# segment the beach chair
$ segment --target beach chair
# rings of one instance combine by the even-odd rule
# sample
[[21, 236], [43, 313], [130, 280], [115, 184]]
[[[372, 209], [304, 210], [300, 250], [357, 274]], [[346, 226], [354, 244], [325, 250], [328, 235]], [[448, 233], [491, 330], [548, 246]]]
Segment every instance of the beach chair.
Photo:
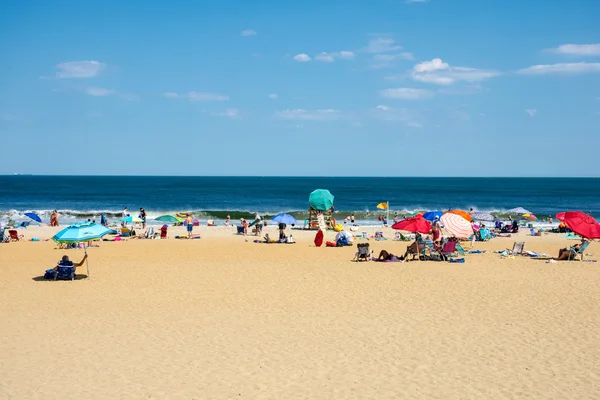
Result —
[[238, 236], [239, 235], [244, 235], [244, 227], [242, 226], [236, 226]]
[[479, 234], [481, 242], [482, 241], [488, 241], [491, 239], [491, 235], [490, 231], [486, 228], [487, 229], [483, 229], [479, 230]]
[[445, 242], [440, 252], [444, 257], [454, 256], [457, 255], [457, 247], [458, 243], [455, 241], [448, 241], [446, 242]]
[[167, 239], [168, 237], [167, 232], [168, 234], [168, 229], [167, 225], [163, 225], [161, 228], [160, 239]]
[[149, 227], [146, 232], [144, 236], [145, 239], [153, 239], [155, 235], [154, 229], [153, 227]]
[[57, 271], [54, 277], [55, 281], [59, 279], [74, 280], [75, 278], [75, 267], [74, 267], [72, 262], [69, 262], [69, 264], [65, 264], [59, 263], [57, 266]]
[[567, 259], [571, 260], [575, 260], [577, 256], [581, 256], [581, 261], [585, 261], [585, 257], [584, 253], [588, 246], [590, 242], [586, 241], [585, 243], [581, 245], [581, 247], [577, 251], [574, 247], [570, 247], [569, 252], [570, 250], [569, 258]]
[[135, 232], [133, 229], [126, 227], [122, 227], [121, 229], [121, 233], [120, 233], [122, 237], [131, 237], [135, 236]]
[[369, 243], [359, 243], [357, 246], [357, 253], [356, 251], [354, 260], [359, 261], [363, 260], [368, 262], [371, 256], [371, 252], [369, 249]]
[[10, 230], [8, 231], [9, 235], [9, 242], [15, 241], [19, 241], [20, 239], [19, 235], [17, 230]]
[[23, 228], [27, 228], [30, 224], [30, 222], [29, 221], [25, 221], [21, 223], [18, 227]]
[[514, 242], [512, 250], [509, 250], [509, 254], [512, 255], [523, 255], [524, 250], [525, 242]]

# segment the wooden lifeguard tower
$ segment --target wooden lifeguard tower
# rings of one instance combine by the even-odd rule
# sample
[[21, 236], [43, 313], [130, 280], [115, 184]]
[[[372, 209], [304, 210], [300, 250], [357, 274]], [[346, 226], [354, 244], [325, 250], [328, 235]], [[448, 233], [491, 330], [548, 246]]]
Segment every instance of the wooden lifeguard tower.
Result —
[[326, 229], [333, 229], [334, 225], [333, 220], [333, 213], [331, 209], [324, 211], [317, 210], [309, 206], [307, 223], [308, 221], [308, 229], [312, 229], [316, 230], [321, 228], [319, 220], [319, 214], [323, 215], [323, 221]]
[[324, 230], [329, 229], [333, 229], [334, 225], [333, 214], [333, 203], [334, 197], [327, 189], [317, 189], [312, 192], [309, 197], [309, 206], [307, 223], [308, 229], [319, 229]]

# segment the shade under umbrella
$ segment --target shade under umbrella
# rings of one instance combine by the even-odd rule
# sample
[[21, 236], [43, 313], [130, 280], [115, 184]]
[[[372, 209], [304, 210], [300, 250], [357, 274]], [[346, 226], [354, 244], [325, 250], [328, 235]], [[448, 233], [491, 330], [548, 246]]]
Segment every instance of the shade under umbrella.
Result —
[[461, 216], [463, 218], [467, 221], [470, 222], [473, 220], [472, 216], [467, 212], [463, 210], [455, 209], [454, 210], [450, 210], [445, 213], [445, 214], [450, 213]]
[[444, 229], [449, 233], [455, 237], [459, 239], [467, 239], [474, 234], [473, 229], [469, 221], [468, 221], [461, 216], [453, 213], [447, 213], [442, 216], [440, 220], [442, 224]]
[[[85, 223], [78, 223], [71, 225], [57, 233], [52, 238], [55, 242], [73, 244], [91, 241], [92, 240], [98, 240], [107, 234], [111, 232], [111, 230], [104, 226], [96, 223], [87, 222]], [[90, 277], [89, 265], [86, 258], [87, 277]], [[84, 245], [84, 251], [87, 256], [86, 248]]]
[[440, 218], [443, 214], [443, 212], [439, 211], [428, 211], [423, 214], [423, 218], [429, 221], [433, 221], [437, 218], [436, 217]]
[[491, 214], [486, 212], [472, 212], [471, 215], [472, 219], [478, 221], [486, 221], [491, 222], [495, 221], [495, 217]]
[[432, 228], [431, 223], [419, 215], [419, 216], [407, 218], [392, 225], [392, 229], [407, 231], [413, 233], [418, 233], [429, 234]]
[[27, 212], [29, 213], [24, 213], [24, 215], [37, 222], [41, 223], [42, 221], [42, 219], [37, 214], [32, 212]]
[[573, 211], [571, 212], [565, 212], [564, 218], [564, 222], [572, 231], [578, 235], [588, 239], [600, 239], [600, 224], [591, 216], [580, 211]]
[[282, 213], [275, 215], [272, 219], [273, 221], [290, 225], [292, 225], [296, 223], [296, 219], [292, 216], [288, 214]]
[[329, 210], [333, 205], [334, 197], [328, 190], [324, 189], [317, 189], [312, 192], [309, 196], [309, 204], [312, 208], [316, 210], [325, 211]]
[[175, 223], [180, 222], [182, 221], [178, 218], [172, 215], [163, 215], [156, 218], [155, 219], [155, 220], [160, 222]]

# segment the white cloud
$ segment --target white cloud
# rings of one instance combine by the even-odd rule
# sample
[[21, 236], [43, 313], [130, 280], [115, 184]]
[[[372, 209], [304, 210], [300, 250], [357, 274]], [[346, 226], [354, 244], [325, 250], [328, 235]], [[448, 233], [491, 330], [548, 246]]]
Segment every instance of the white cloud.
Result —
[[398, 109], [383, 105], [377, 105], [375, 109], [373, 116], [378, 119], [388, 121], [399, 121], [403, 122], [406, 126], [416, 128], [422, 127], [422, 124], [415, 117], [412, 112], [405, 108], [398, 108]]
[[547, 52], [551, 52], [559, 54], [568, 55], [589, 56], [593, 56], [600, 55], [600, 44], [563, 44], [556, 48], [544, 50]]
[[94, 96], [107, 96], [115, 93], [115, 91], [103, 88], [97, 87], [90, 87], [85, 90], [87, 94]]
[[391, 108], [387, 106], [383, 105], [378, 105], [377, 104], [376, 109], [384, 111], [388, 111], [392, 109]]
[[268, 97], [269, 99], [273, 99], [273, 100], [278, 98], [278, 95], [273, 93], [269, 94]]
[[343, 59], [351, 59], [355, 58], [355, 53], [351, 51], [341, 51], [338, 53], [336, 53], [338, 58]]
[[334, 62], [334, 58], [332, 55], [325, 52], [323, 52], [315, 56], [315, 60], [325, 62]]
[[302, 53], [294, 56], [293, 59], [298, 62], [306, 62], [311, 61], [311, 59], [307, 54], [303, 53]]
[[531, 75], [563, 74], [578, 74], [600, 72], [600, 63], [594, 63], [581, 62], [577, 63], [563, 63], [544, 65], [536, 65], [516, 71], [520, 74]]
[[101, 71], [105, 69], [106, 65], [103, 63], [96, 61], [75, 61], [71, 62], [67, 62], [61, 63], [56, 66], [59, 70], [56, 74], [56, 78], [89, 78], [97, 76]]
[[294, 109], [287, 109], [276, 113], [276, 117], [280, 119], [293, 120], [308, 120], [319, 121], [336, 120], [340, 119], [344, 117], [343, 113], [339, 110], [331, 109], [316, 110]]
[[380, 96], [388, 98], [410, 100], [414, 100], [425, 99], [430, 98], [434, 96], [434, 92], [429, 90], [410, 88], [391, 88], [379, 91]]
[[245, 37], [257, 35], [257, 32], [255, 30], [249, 29], [247, 29], [240, 32], [241, 36]]
[[458, 81], [475, 82], [492, 78], [501, 75], [500, 71], [492, 70], [487, 70], [464, 67], [452, 67], [438, 58], [428, 61], [422, 62], [414, 66], [411, 74], [411, 78], [416, 81], [441, 85], [450, 85]]
[[229, 100], [229, 96], [213, 93], [201, 92], [197, 92], [194, 91], [186, 93], [180, 94], [173, 92], [167, 92], [163, 94], [164, 97], [171, 98], [183, 98], [187, 99], [191, 101], [200, 101], [204, 102], [211, 101], [216, 101], [220, 102]]
[[239, 110], [235, 108], [228, 108], [224, 110], [226, 111], [218, 112], [209, 112], [209, 116], [232, 118], [232, 119], [239, 118], [240, 116]]
[[393, 52], [402, 49], [402, 46], [397, 45], [394, 39], [388, 38], [377, 38], [370, 40], [366, 48], [366, 51], [372, 53], [380, 53]]
[[525, 110], [527, 114], [531, 117], [535, 117], [537, 113], [537, 110], [535, 109], [527, 109]]

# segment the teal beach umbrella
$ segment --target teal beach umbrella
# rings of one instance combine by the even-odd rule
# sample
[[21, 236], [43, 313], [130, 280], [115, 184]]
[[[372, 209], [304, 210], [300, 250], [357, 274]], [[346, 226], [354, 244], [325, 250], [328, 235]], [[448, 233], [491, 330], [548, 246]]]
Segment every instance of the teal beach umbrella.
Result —
[[[88, 222], [84, 223], [78, 223], [71, 225], [57, 233], [52, 238], [55, 242], [71, 244], [84, 243], [93, 240], [98, 240], [107, 234], [111, 232], [111, 230], [100, 224]], [[89, 265], [86, 258], [87, 277], [90, 278]], [[86, 247], [84, 245], [84, 253], [87, 255]]]
[[333, 205], [334, 197], [328, 190], [324, 189], [317, 189], [312, 192], [309, 196], [309, 204], [313, 209], [322, 211], [326, 211], [330, 209]]
[[154, 219], [157, 221], [161, 222], [174, 223], [181, 222], [181, 220], [176, 217], [172, 215], [163, 215], [156, 218]]

